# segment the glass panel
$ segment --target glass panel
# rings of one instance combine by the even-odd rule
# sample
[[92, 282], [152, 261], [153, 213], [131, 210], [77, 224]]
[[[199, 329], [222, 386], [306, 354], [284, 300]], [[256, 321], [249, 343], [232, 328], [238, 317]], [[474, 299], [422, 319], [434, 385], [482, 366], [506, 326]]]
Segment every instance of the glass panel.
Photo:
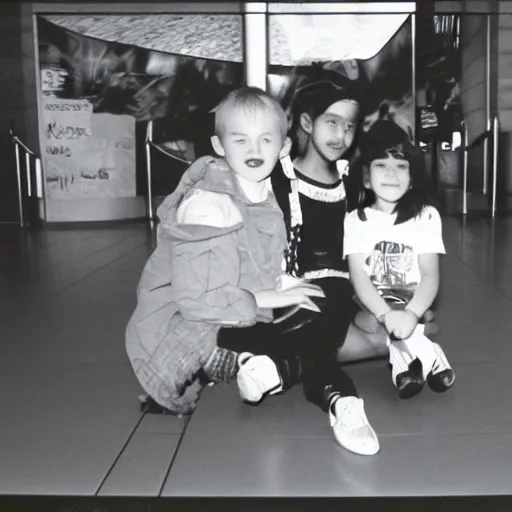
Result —
[[386, 46], [403, 25], [409, 16], [408, 14], [357, 14], [323, 15], [306, 14], [308, 15], [284, 15], [270, 16], [270, 63], [284, 66], [302, 65], [317, 61], [357, 59], [366, 60], [373, 58]]
[[145, 15], [44, 15], [47, 21], [76, 33], [106, 41], [134, 46], [163, 52], [231, 62], [243, 62], [242, 17], [238, 15], [227, 15], [161, 14], [155, 15], [147, 14]]
[[460, 21], [459, 15], [436, 15], [432, 18], [425, 18], [418, 20], [417, 69], [417, 85], [418, 89], [417, 100], [419, 123], [419, 140], [426, 157], [427, 167], [439, 192], [445, 188], [462, 188], [462, 151], [461, 122], [462, 118], [461, 101], [461, 86]]
[[[377, 15], [357, 14], [335, 14], [322, 16], [306, 15], [270, 15], [269, 32], [270, 57], [269, 78], [269, 91], [278, 98], [289, 113], [296, 89], [301, 85], [321, 77], [324, 70], [330, 70], [357, 82], [363, 92], [365, 114], [363, 127], [366, 131], [379, 117], [392, 119], [414, 138], [414, 110], [412, 64], [412, 15], [381, 14]], [[367, 40], [372, 42], [365, 46]]]
[[472, 15], [462, 14], [461, 18], [460, 39], [460, 59], [461, 101], [462, 112], [468, 129], [468, 137], [470, 143], [486, 130], [485, 100], [486, 94], [486, 34], [486, 15]]
[[[492, 100], [500, 123], [498, 181], [497, 192], [497, 207], [499, 212], [510, 214], [512, 210], [512, 56], [509, 52], [510, 44], [512, 40], [512, 14], [501, 14], [491, 17], [492, 28], [491, 32], [493, 39], [491, 45], [492, 53], [494, 59], [496, 83], [492, 89], [496, 94]], [[504, 11], [510, 13], [512, 6], [508, 1], [508, 8], [504, 5], [499, 7]]]

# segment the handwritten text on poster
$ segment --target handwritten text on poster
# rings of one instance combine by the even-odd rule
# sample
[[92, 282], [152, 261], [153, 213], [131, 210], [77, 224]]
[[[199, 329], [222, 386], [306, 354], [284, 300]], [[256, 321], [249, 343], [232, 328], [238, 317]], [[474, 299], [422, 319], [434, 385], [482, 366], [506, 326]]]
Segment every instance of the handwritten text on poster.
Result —
[[86, 100], [62, 100], [46, 96], [43, 108], [44, 131], [43, 138], [44, 167], [46, 179], [46, 192], [49, 199], [71, 199], [79, 197], [135, 197], [135, 122], [132, 116], [117, 116], [109, 114], [96, 114], [92, 112], [92, 105]]

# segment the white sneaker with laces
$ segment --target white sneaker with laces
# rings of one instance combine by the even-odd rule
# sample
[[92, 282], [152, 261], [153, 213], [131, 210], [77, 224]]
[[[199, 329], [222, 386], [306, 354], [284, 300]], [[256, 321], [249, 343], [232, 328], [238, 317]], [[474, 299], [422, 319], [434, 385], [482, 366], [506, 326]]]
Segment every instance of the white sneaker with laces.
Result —
[[274, 362], [268, 356], [262, 355], [255, 356], [250, 353], [243, 353], [239, 355], [238, 363], [239, 367], [237, 375], [237, 381], [240, 397], [245, 401], [252, 403], [259, 403], [265, 395], [279, 393], [282, 389], [282, 385], [278, 370]]
[[336, 441], [344, 448], [354, 453], [361, 455], [374, 455], [380, 451], [380, 445], [376, 433], [370, 424], [365, 413], [363, 400], [355, 397], [339, 397], [333, 399], [334, 403], [329, 407], [329, 418], [330, 424], [333, 429]]

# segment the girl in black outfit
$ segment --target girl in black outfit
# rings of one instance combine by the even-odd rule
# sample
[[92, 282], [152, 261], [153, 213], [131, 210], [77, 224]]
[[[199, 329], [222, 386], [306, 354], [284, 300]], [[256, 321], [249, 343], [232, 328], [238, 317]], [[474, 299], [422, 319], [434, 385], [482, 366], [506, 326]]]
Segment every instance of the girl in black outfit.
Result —
[[303, 129], [309, 140], [305, 153], [294, 160], [283, 161], [282, 167], [274, 170], [272, 181], [273, 188], [285, 218], [288, 236], [288, 248], [285, 255], [286, 273], [292, 283], [307, 281], [321, 288], [326, 297], [313, 299], [320, 312], [314, 311], [306, 305], [286, 312], [272, 324], [257, 324], [250, 327], [221, 329], [218, 339], [218, 347], [242, 353], [238, 359], [239, 367], [237, 379], [241, 396], [247, 401], [257, 403], [266, 395], [285, 391], [295, 384], [302, 382], [306, 398], [327, 413], [338, 444], [353, 452], [364, 455], [373, 455], [379, 451], [378, 439], [365, 414], [363, 401], [359, 398], [353, 382], [337, 362], [337, 352], [346, 335], [356, 310], [353, 298], [354, 292], [349, 279], [347, 262], [343, 258], [343, 228], [346, 209], [345, 177], [348, 163], [340, 158], [352, 147], [359, 113], [359, 103], [349, 80], [340, 85], [341, 76], [337, 83], [326, 81], [315, 82], [298, 90], [295, 98], [293, 131]]

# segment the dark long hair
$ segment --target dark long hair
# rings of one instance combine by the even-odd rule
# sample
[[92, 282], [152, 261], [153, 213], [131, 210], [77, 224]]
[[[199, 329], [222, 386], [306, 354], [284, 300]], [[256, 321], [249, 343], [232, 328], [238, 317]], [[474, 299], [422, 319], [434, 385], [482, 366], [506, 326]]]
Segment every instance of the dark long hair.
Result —
[[398, 214], [394, 224], [399, 224], [418, 216], [426, 206], [430, 205], [434, 206], [434, 201], [429, 190], [424, 161], [418, 148], [411, 143], [406, 132], [393, 122], [388, 120], [378, 120], [372, 126], [368, 132], [362, 137], [360, 147], [360, 156], [351, 168], [351, 176], [354, 185], [357, 189], [357, 198], [355, 207], [358, 211], [358, 215], [361, 220], [366, 220], [364, 209], [373, 205], [376, 200], [374, 192], [366, 188], [365, 184], [371, 163], [378, 159], [384, 159], [390, 156], [394, 158], [408, 161], [410, 166], [411, 185], [409, 190], [400, 198], [395, 207], [394, 212]]

